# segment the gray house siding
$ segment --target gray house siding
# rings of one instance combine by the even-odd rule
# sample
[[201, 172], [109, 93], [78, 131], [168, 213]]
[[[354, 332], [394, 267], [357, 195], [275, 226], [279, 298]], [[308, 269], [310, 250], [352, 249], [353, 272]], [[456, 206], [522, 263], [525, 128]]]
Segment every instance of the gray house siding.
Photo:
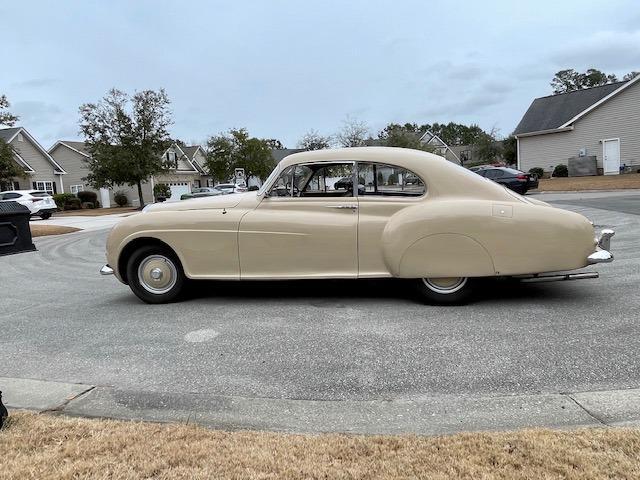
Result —
[[72, 185], [83, 185], [83, 190], [97, 191], [88, 186], [83, 178], [87, 176], [89, 172], [87, 165], [86, 157], [72, 150], [59, 143], [54, 149], [49, 152], [56, 162], [63, 167], [67, 174], [63, 176], [64, 191], [70, 194]]
[[19, 141], [19, 135], [11, 141], [11, 145], [18, 153], [26, 163], [27, 162], [35, 172], [27, 174], [24, 178], [15, 179], [19, 182], [20, 188], [28, 189], [33, 188], [33, 182], [42, 181], [51, 181], [55, 183], [55, 191], [61, 194], [62, 188], [60, 178], [62, 175], [55, 174], [55, 169], [51, 162], [43, 155], [41, 151], [30, 142], [26, 135], [22, 135], [23, 140]]
[[636, 82], [628, 88], [576, 121], [573, 130], [548, 134], [519, 138], [519, 148], [518, 165], [521, 170], [526, 171], [535, 166], [551, 172], [556, 164], [567, 164], [568, 158], [576, 156], [583, 147], [588, 155], [597, 157], [597, 167], [603, 169], [603, 139], [620, 138], [620, 164], [635, 167], [640, 166], [640, 82]]

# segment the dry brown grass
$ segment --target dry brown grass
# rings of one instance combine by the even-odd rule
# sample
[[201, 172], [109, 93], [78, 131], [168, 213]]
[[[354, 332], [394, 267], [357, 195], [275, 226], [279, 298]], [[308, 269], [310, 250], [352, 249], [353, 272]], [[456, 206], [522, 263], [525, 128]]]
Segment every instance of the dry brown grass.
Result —
[[56, 212], [54, 216], [100, 216], [116, 214], [127, 213], [134, 213], [140, 211], [135, 207], [114, 207], [112, 208], [86, 209], [76, 210], [69, 210], [61, 212]]
[[540, 179], [538, 191], [569, 191], [592, 190], [606, 190], [629, 189], [640, 189], [640, 174], [635, 173], [631, 174], [581, 177], [568, 177], [562, 178]]
[[26, 479], [136, 479], [143, 478], [166, 479], [371, 479], [427, 478], [432, 479], [518, 479], [559, 478], [572, 479], [640, 479], [640, 429], [586, 429], [574, 431], [533, 430], [508, 433], [482, 433], [435, 437], [397, 436], [297, 435], [257, 432], [235, 432], [215, 431], [193, 426], [79, 419], [19, 412], [13, 414], [4, 430], [0, 431], [0, 476], [3, 480]]
[[36, 237], [52, 235], [56, 235], [74, 232], [82, 230], [83, 229], [73, 227], [52, 225], [46, 225], [30, 224], [30, 226], [32, 237]]

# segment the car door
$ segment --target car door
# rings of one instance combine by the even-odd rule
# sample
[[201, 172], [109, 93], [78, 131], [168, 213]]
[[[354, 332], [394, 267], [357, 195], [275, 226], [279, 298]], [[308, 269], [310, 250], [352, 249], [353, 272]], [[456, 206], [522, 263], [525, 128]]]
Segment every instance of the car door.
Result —
[[239, 246], [241, 278], [334, 278], [338, 277], [355, 278], [358, 272], [357, 238], [358, 204], [351, 185], [340, 181], [353, 176], [354, 162], [321, 162], [289, 166], [284, 170], [256, 208], [244, 216], [239, 226]]
[[426, 190], [424, 181], [416, 174], [406, 169], [389, 164], [362, 162], [358, 162], [357, 171], [359, 187], [358, 196], [359, 213], [358, 240], [359, 277], [383, 277], [391, 275], [387, 266], [384, 261], [382, 239], [383, 232], [390, 218], [402, 209], [415, 205], [423, 201]]

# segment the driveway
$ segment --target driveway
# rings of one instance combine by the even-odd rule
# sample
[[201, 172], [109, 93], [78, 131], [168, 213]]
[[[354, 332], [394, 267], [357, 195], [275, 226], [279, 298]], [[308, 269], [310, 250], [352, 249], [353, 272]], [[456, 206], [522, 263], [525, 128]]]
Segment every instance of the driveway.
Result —
[[[90, 231], [97, 230], [102, 230], [110, 228], [123, 218], [136, 213], [124, 213], [122, 214], [118, 214], [95, 216], [80, 215], [76, 216], [72, 215], [55, 216], [47, 220], [43, 220], [35, 217], [31, 219], [32, 224], [43, 225], [68, 226]], [[101, 235], [102, 236], [106, 235], [104, 231]]]
[[[250, 402], [262, 399], [303, 402], [307, 409], [300, 422], [320, 421], [318, 410], [340, 402], [354, 406], [350, 415], [363, 415], [359, 402], [380, 402], [383, 407], [434, 398], [452, 406], [461, 399], [490, 398], [492, 408], [524, 395], [543, 403], [565, 393], [640, 388], [640, 298], [636, 292], [640, 279], [640, 258], [637, 240], [640, 235], [640, 216], [628, 212], [640, 206], [640, 195], [601, 198], [562, 198], [557, 205], [585, 214], [600, 227], [613, 227], [617, 232], [611, 244], [617, 261], [599, 267], [601, 279], [540, 284], [515, 284], [487, 281], [481, 300], [462, 307], [434, 307], [416, 303], [408, 286], [402, 281], [207, 282], [193, 284], [189, 298], [182, 303], [159, 306], [145, 305], [112, 277], [99, 277], [98, 270], [104, 262], [105, 230], [92, 230], [58, 237], [35, 239], [39, 252], [0, 258], [0, 332], [0, 377], [24, 378], [102, 386], [111, 390], [95, 399], [93, 409], [110, 402], [113, 408], [125, 408], [132, 419], [150, 405], [158, 411], [170, 404], [215, 411], [243, 404], [257, 419], [251, 424], [239, 422], [240, 427], [270, 428], [270, 423], [258, 421], [260, 407]], [[387, 421], [411, 430], [417, 420], [401, 410]], [[339, 429], [345, 420], [336, 413], [328, 423]], [[281, 416], [292, 404], [271, 405]], [[578, 408], [569, 399], [566, 408]], [[565, 403], [552, 405], [565, 410]], [[594, 208], [600, 201], [606, 209]]]

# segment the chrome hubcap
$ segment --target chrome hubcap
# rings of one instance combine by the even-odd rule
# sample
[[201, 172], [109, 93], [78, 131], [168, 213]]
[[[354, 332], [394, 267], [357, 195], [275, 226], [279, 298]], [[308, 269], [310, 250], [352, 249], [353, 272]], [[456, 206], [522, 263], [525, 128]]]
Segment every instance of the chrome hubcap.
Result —
[[423, 278], [422, 280], [426, 287], [437, 293], [444, 294], [451, 294], [457, 292], [465, 286], [467, 282], [467, 277], [443, 277], [441, 278]]
[[177, 270], [172, 260], [163, 255], [151, 255], [142, 260], [138, 268], [138, 279], [141, 286], [150, 293], [157, 294], [163, 294], [168, 292], [175, 286], [177, 279]]

